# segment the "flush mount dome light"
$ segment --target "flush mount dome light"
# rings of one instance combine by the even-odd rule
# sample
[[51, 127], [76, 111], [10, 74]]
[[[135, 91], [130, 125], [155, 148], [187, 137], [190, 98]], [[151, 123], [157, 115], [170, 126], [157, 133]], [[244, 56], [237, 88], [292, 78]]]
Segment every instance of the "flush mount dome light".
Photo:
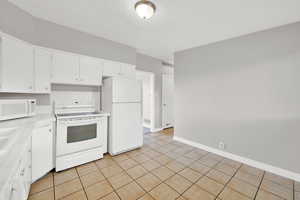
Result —
[[139, 1], [135, 4], [135, 8], [136, 12], [140, 17], [144, 19], [148, 19], [152, 17], [154, 15], [156, 8], [156, 6], [151, 1], [145, 0], [141, 0]]

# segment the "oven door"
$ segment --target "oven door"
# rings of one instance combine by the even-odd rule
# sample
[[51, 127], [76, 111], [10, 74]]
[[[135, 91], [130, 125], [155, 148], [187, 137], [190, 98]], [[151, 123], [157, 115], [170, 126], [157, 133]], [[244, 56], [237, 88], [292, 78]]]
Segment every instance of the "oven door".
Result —
[[101, 135], [100, 131], [102, 124], [100, 119], [89, 119], [85, 120], [79, 119], [75, 119], [71, 120], [58, 120], [57, 127], [57, 135], [56, 139], [57, 145], [57, 153], [56, 151], [57, 156], [60, 156], [72, 153], [74, 153], [99, 147], [103, 146], [103, 139]]

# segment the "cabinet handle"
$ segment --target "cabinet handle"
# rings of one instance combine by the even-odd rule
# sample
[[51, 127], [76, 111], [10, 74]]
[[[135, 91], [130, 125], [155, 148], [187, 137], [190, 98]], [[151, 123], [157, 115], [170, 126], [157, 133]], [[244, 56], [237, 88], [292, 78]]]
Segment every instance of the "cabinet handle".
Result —
[[49, 132], [52, 132], [52, 129], [49, 129]]

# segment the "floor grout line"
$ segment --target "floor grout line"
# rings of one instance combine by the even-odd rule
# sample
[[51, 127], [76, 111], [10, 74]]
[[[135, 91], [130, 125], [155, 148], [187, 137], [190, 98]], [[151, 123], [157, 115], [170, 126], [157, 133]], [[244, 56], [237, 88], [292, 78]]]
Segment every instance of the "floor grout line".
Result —
[[[219, 161], [213, 166], [206, 166], [205, 164], [201, 164], [211, 169], [204, 174], [201, 173], [196, 170], [189, 168], [186, 164], [181, 162], [176, 159], [170, 157], [171, 159], [170, 161], [164, 164], [162, 164], [151, 157], [150, 156], [150, 160], [154, 160], [155, 161], [162, 165], [150, 171], [146, 169], [147, 171], [153, 175], [158, 178], [152, 171], [153, 171], [156, 169], [164, 166], [165, 167], [171, 162], [176, 161], [184, 165], [186, 167], [176, 172], [168, 168], [170, 170], [174, 173], [174, 174], [167, 179], [163, 181], [159, 184], [153, 188], [148, 192], [134, 179], [134, 183], [135, 182], [147, 193], [151, 196], [150, 192], [161, 185], [163, 183], [175, 190], [179, 195], [179, 197], [178, 198], [194, 185], [195, 185], [197, 181], [198, 181], [209, 173], [209, 171], [210, 171], [225, 159], [225, 158]], [[173, 188], [167, 184], [166, 183], [166, 181], [177, 174], [178, 175], [183, 176], [179, 174], [182, 171], [186, 169], [187, 168], [188, 168], [202, 175], [198, 178], [196, 182], [189, 181], [193, 184], [189, 187], [181, 194], [174, 189], [176, 188]], [[192, 162], [190, 164], [196, 163], [196, 162], [200, 160], [206, 156], [210, 154], [209, 152], [196, 159]], [[184, 156], [185, 158], [189, 158], [183, 155], [189, 153], [193, 151], [195, 151], [194, 147], [193, 149], [182, 154], [179, 156]], [[169, 157], [166, 153], [159, 152], [154, 149], [150, 147], [148, 147], [152, 150], [165, 155]], [[140, 153], [144, 154], [149, 157], [145, 152], [142, 152]], [[141, 165], [149, 160], [147, 160], [147, 161], [139, 163]], [[129, 157], [134, 160], [130, 155]], [[172, 142], [171, 140], [170, 142], [166, 144], [168, 144]], [[118, 165], [120, 164], [118, 163], [117, 163]], [[183, 177], [184, 178], [186, 179], [187, 178]], [[202, 189], [204, 190], [205, 189], [201, 188]]]
[[224, 186], [221, 192], [217, 195], [215, 199], [219, 199], [218, 198], [222, 192], [226, 189], [227, 186], [231, 181], [240, 169], [243, 165], [239, 166], [236, 170], [236, 171], [227, 182]]
[[261, 186], [264, 179], [265, 173], [265, 171], [264, 171], [262, 177], [261, 178], [260, 185], [259, 183], [258, 188], [254, 197], [254, 200], [255, 200], [257, 196]]
[[[213, 167], [209, 167], [211, 169], [204, 174], [201, 173], [196, 170], [195, 170], [184, 164], [185, 168], [182, 169], [177, 172], [175, 172], [175, 174], [164, 181], [164, 183], [167, 184], [169, 186], [167, 183], [165, 183], [168, 180], [172, 177], [176, 175], [176, 174], [180, 176], [181, 176], [186, 179], [192, 183], [190, 187], [189, 187], [185, 190], [179, 195], [181, 196], [194, 185], [202, 178], [208, 174], [213, 168], [219, 164], [222, 160], [220, 160], [219, 162], [218, 160], [218, 164], [217, 162]], [[185, 177], [180, 174], [180, 172], [184, 171], [186, 169], [188, 168], [189, 168], [189, 169], [194, 171], [202, 175], [194, 182], [193, 182], [189, 180]], [[207, 154], [198, 159], [192, 162], [190, 165], [197, 162], [207, 155]], [[203, 164], [203, 166], [204, 166], [208, 167], [208, 166], [207, 166]], [[172, 189], [175, 189], [173, 188], [170, 186]], [[180, 162], [182, 165], [183, 163]], [[183, 155], [182, 155], [180, 156], [185, 156]], [[176, 189], [175, 191], [177, 192]], [[209, 193], [211, 194], [210, 191]], [[174, 160], [176, 161], [176, 159]], [[203, 189], [204, 190], [203, 188], [200, 189]], [[209, 191], [207, 191], [205, 190], [207, 192]], [[214, 194], [213, 196], [215, 196]], [[180, 161], [177, 161], [178, 162]]]
[[56, 199], [55, 185], [54, 182], [54, 173], [52, 173], [53, 189], [54, 200], [55, 199]]
[[[96, 163], [95, 164], [98, 170], [102, 175], [104, 178], [105, 179], [101, 181], [98, 183], [105, 181], [109, 184], [113, 191], [109, 193], [108, 194], [101, 197], [99, 199], [105, 198], [107, 196], [113, 193], [115, 193], [118, 197], [121, 200], [121, 198], [117, 192], [117, 189], [114, 188], [108, 179], [114, 176], [107, 177], [101, 172], [101, 169], [107, 168], [112, 166], [116, 164], [117, 165], [119, 165], [118, 162], [117, 162], [114, 160], [115, 163], [114, 164], [100, 169]], [[118, 175], [124, 171], [126, 170], [124, 170], [118, 174], [117, 175]], [[105, 159], [113, 159], [111, 158], [106, 158]], [[103, 159], [105, 158], [103, 156], [102, 160]], [[115, 176], [116, 176], [115, 174], [114, 177]], [[120, 189], [119, 187], [118, 189]]]
[[[82, 187], [82, 189], [80, 189], [71, 193], [67, 195], [62, 197], [63, 198], [65, 198], [72, 195], [73, 194], [82, 190], [85, 192], [86, 197], [87, 199], [87, 193], [86, 195], [85, 189], [83, 185], [78, 172], [76, 167], [74, 167], [75, 170], [78, 177], [73, 178], [60, 184], [56, 185], [54, 185], [54, 195], [55, 193], [55, 187], [59, 186], [64, 184], [75, 180], [75, 179], [79, 179], [80, 183]], [[54, 196], [54, 199], [56, 199], [56, 196]], [[54, 174], [53, 177], [54, 179]]]
[[[169, 139], [170, 135], [158, 135], [160, 133], [155, 133], [155, 135], [148, 135], [149, 141], [138, 151], [132, 150], [133, 154], [128, 154], [129, 152], [123, 153], [127, 157], [123, 160], [116, 160], [110, 155], [106, 158], [104, 157], [99, 160], [106, 159], [111, 159], [113, 163], [101, 168], [97, 165], [96, 161], [92, 161], [96, 166], [97, 170], [104, 178], [104, 179], [86, 187], [84, 187], [77, 167], [74, 167], [78, 177], [73, 178], [60, 184], [55, 185], [54, 173], [51, 172], [52, 176], [54, 199], [56, 199], [56, 195], [55, 188], [60, 185], [70, 182], [77, 178], [79, 179], [82, 189], [71, 193], [63, 197], [64, 198], [69, 196], [79, 191], [83, 190], [86, 197], [88, 200], [88, 197], [86, 189], [98, 183], [105, 181], [109, 184], [112, 189], [111, 192], [99, 198], [99, 200], [114, 193], [121, 199], [121, 197], [117, 191], [129, 184], [134, 183], [138, 185], [142, 189], [144, 193], [139, 199], [148, 194], [149, 195], [154, 198], [150, 192], [164, 183], [179, 195], [176, 199], [183, 197], [183, 194], [195, 185], [199, 186], [204, 191], [214, 196], [215, 200], [219, 198], [221, 194], [228, 186], [232, 180], [245, 164], [241, 163], [237, 168], [229, 163], [223, 163], [226, 165], [235, 169], [234, 175], [229, 175], [218, 169], [216, 167], [228, 158], [222, 157], [213, 159], [219, 162], [212, 166], [208, 166], [199, 161], [207, 156], [216, 154], [207, 152], [199, 157], [190, 153], [191, 157], [187, 156], [188, 153], [196, 152], [198, 148], [193, 147], [185, 144], [174, 142], [173, 138]], [[205, 177], [206, 177], [222, 185], [223, 187], [217, 195], [210, 192], [195, 183]], [[183, 192], [179, 192], [166, 182], [176, 175], [180, 176], [192, 183], [189, 187], [186, 188]], [[150, 174], [159, 179], [160, 183], [147, 191], [137, 180], [142, 177], [147, 175]], [[123, 173], [131, 178], [130, 182], [115, 189], [109, 179]], [[224, 184], [212, 178], [208, 177], [208, 175], [213, 169], [230, 177], [226, 183]], [[174, 174], [162, 181], [158, 176], [153, 173], [153, 171], [161, 167], [165, 167]], [[196, 181], [191, 181], [180, 173], [187, 169], [189, 169], [198, 173], [201, 175]], [[139, 166], [146, 170], [146, 173], [134, 179], [127, 171], [137, 166]], [[114, 166], [121, 167], [122, 171], [107, 177], [103, 174], [101, 170]], [[202, 173], [197, 170], [191, 168], [191, 166], [198, 162], [202, 165], [210, 169], [204, 173]], [[159, 166], [153, 169], [149, 170], [144, 167], [143, 164], [149, 161], [154, 161], [160, 164]], [[170, 168], [166, 166], [175, 161], [183, 165], [183, 169], [174, 171]], [[137, 164], [125, 169], [119, 164], [131, 158]], [[252, 185], [258, 188], [257, 189], [253, 198], [255, 200], [262, 185], [262, 183], [265, 177], [265, 172], [264, 170], [258, 186]], [[144, 155], [149, 159], [142, 162], [133, 158], [140, 155]], [[170, 160], [164, 163], [165, 160], [158, 161], [156, 158], [162, 156], [167, 156]], [[292, 186], [293, 200], [295, 200], [295, 181]], [[234, 191], [246, 197], [246, 195], [230, 187]], [[174, 150], [178, 148], [178, 154], [176, 159]], [[33, 195], [52, 188], [48, 188], [33, 194]], [[165, 145], [171, 145], [166, 147], [166, 151], [162, 151]], [[249, 184], [247, 181], [239, 179], [241, 181]], [[91, 171], [84, 175], [87, 175], [95, 171]], [[156, 149], [159, 145], [161, 149]], [[156, 151], [158, 154], [154, 157]], [[187, 163], [183, 163], [186, 159]], [[244, 173], [253, 175], [247, 172]]]
[[77, 166], [75, 169], [77, 174], [82, 187], [85, 194], [86, 198], [88, 198], [87, 193], [83, 184], [80, 176], [78, 171]]
[[295, 181], [293, 181], [293, 200], [295, 200]]
[[[175, 191], [175, 192], [179, 194], [179, 196], [175, 199], [178, 199], [185, 191], [181, 194], [180, 193], [176, 191], [176, 189], [168, 185], [166, 182], [168, 180], [172, 177], [176, 175], [176, 174], [182, 176], [178, 173], [180, 172], [187, 168], [187, 165], [178, 161], [177, 160], [170, 157], [165, 153], [160, 152], [156, 151], [157, 152], [166, 156], [172, 159], [168, 162], [164, 164], [162, 164], [156, 160], [152, 158], [149, 159], [152, 160], [153, 160], [159, 163], [160, 165], [160, 166], [154, 169], [150, 170], [145, 169], [150, 173], [150, 174], [156, 177], [161, 181], [162, 181], [161, 183], [154, 187], [148, 192], [136, 181], [135, 182], [145, 190], [147, 195], [147, 192], [150, 196], [154, 198], [150, 193], [152, 191], [156, 188], [160, 186], [160, 185], [164, 183], [165, 184]], [[169, 170], [173, 172], [174, 174], [163, 181], [152, 172], [153, 171], [156, 169], [160, 168], [161, 167], [165, 167]], [[183, 169], [178, 171], [179, 172], [175, 172], [167, 167], [166, 166], [170, 163], [174, 161], [176, 161], [184, 165], [184, 167]], [[194, 161], [193, 162], [193, 163], [201, 159], [202, 157], [198, 159]], [[146, 162], [140, 163], [141, 165], [148, 161], [144, 161]], [[154, 152], [156, 150], [154, 149], [153, 149], [150, 147]], [[191, 186], [194, 184], [195, 184], [194, 182]], [[167, 143], [168, 144], [171, 142]], [[183, 156], [185, 155], [180, 155]], [[202, 176], [199, 178], [200, 179]], [[186, 179], [185, 176], [184, 178]]]

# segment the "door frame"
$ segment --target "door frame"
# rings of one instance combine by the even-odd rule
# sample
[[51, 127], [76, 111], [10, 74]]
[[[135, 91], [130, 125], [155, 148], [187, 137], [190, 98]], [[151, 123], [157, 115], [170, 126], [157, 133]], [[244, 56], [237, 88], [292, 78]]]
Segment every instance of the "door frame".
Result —
[[[175, 86], [174, 73], [163, 73], [162, 76], [162, 97], [161, 106], [162, 110], [161, 117], [162, 125], [162, 129], [164, 129], [174, 127], [174, 124], [171, 124], [167, 126], [164, 125], [164, 101], [163, 102], [164, 94], [164, 79], [165, 79], [164, 77], [168, 76], [172, 76], [174, 83], [173, 82], [174, 86], [174, 90], [175, 88]], [[174, 121], [174, 118], [173, 119]]]
[[139, 73], [143, 73], [146, 74], [150, 76], [150, 107], [150, 131], [153, 132], [154, 132], [155, 128], [156, 115], [155, 114], [155, 74], [153, 72], [149, 72], [140, 70], [136, 70], [138, 74]]

